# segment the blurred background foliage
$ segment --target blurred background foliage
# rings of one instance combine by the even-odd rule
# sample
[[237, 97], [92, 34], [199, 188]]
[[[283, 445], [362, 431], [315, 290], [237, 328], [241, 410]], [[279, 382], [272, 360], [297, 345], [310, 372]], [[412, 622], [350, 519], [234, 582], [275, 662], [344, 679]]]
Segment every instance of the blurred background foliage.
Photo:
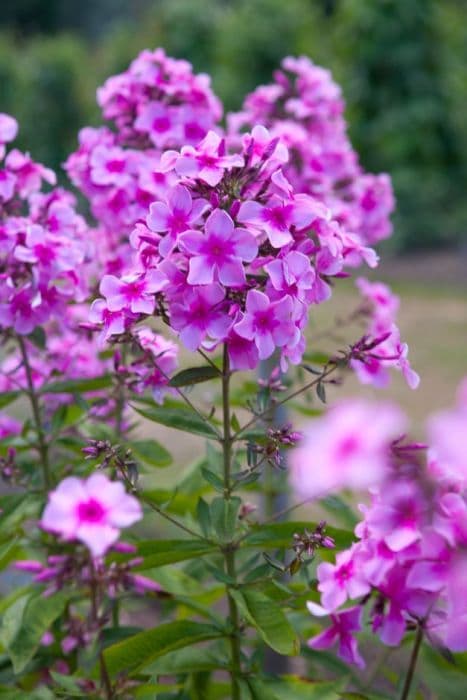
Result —
[[285, 55], [305, 54], [331, 70], [344, 89], [352, 139], [367, 170], [391, 173], [398, 201], [393, 249], [404, 250], [449, 246], [464, 249], [467, 245], [467, 120], [464, 113], [467, 102], [467, 29], [465, 0], [130, 0], [2, 0], [0, 7], [0, 110], [14, 114], [21, 121], [20, 146], [56, 169], [76, 146], [76, 132], [86, 124], [99, 124], [99, 113], [95, 103], [95, 89], [108, 75], [123, 70], [141, 49], [163, 46], [170, 55], [189, 59], [197, 70], [211, 73], [214, 87], [228, 109], [239, 109], [245, 94], [259, 84], [269, 82], [273, 70]]

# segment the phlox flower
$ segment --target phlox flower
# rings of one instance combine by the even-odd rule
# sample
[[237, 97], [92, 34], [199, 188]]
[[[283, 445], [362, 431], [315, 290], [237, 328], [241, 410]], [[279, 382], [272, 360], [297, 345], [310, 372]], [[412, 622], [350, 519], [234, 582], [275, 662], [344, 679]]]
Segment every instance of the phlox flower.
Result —
[[[338, 643], [338, 655], [345, 661], [349, 663], [354, 664], [361, 668], [365, 668], [365, 663], [358, 650], [358, 646], [357, 639], [352, 635], [361, 629], [362, 608], [358, 607], [353, 607], [330, 615], [331, 626], [315, 636], [309, 639], [307, 643], [310, 648], [317, 650], [327, 649]], [[329, 615], [328, 611], [319, 605], [311, 601], [307, 603], [307, 608], [312, 615], [320, 617]]]
[[317, 573], [319, 580], [318, 589], [321, 593], [321, 600], [324, 608], [330, 611], [334, 610], [344, 603], [348, 598], [354, 599], [364, 595], [369, 592], [370, 586], [361, 573], [359, 567], [359, 562], [354, 557], [354, 552], [352, 548], [336, 554], [336, 565], [324, 562], [319, 565]]
[[167, 280], [164, 274], [156, 270], [152, 269], [144, 273], [136, 273], [124, 276], [120, 279], [112, 275], [105, 275], [102, 280], [99, 288], [102, 295], [106, 298], [108, 309], [111, 311], [119, 311], [123, 309], [128, 309], [133, 313], [151, 314], [154, 309], [155, 303], [155, 294], [163, 289], [167, 284]]
[[292, 346], [298, 342], [299, 332], [292, 320], [293, 303], [291, 297], [285, 296], [279, 300], [272, 302], [267, 295], [257, 290], [250, 290], [247, 295], [245, 311], [241, 320], [235, 324], [234, 329], [237, 334], [255, 343], [260, 359], [266, 359], [272, 355], [276, 347], [281, 347], [287, 344]]
[[185, 292], [181, 300], [173, 303], [170, 308], [171, 326], [179, 332], [180, 338], [186, 347], [193, 351], [200, 347], [207, 336], [215, 340], [224, 340], [233, 321], [227, 316], [222, 304], [225, 297], [224, 291], [220, 285], [216, 283], [214, 284], [194, 287]]
[[225, 155], [225, 143], [221, 137], [211, 130], [200, 143], [196, 147], [188, 146], [182, 147], [181, 153], [177, 158], [175, 164], [176, 172], [180, 175], [192, 178], [195, 177], [202, 180], [211, 186], [216, 186], [224, 176], [224, 171], [233, 167], [241, 167], [244, 163], [243, 157], [237, 154], [233, 155]]
[[95, 473], [85, 480], [67, 476], [49, 495], [48, 502], [41, 519], [41, 527], [67, 540], [79, 540], [87, 546], [94, 557], [100, 557], [117, 541], [121, 529], [130, 526], [142, 518], [141, 506], [136, 498], [126, 493], [122, 483], [111, 481], [103, 473]]
[[[311, 422], [304, 431], [304, 441], [290, 456], [292, 486], [301, 498], [319, 498], [329, 491], [345, 488], [363, 489], [380, 482], [386, 474], [390, 464], [389, 448], [392, 440], [397, 438], [403, 431], [405, 420], [399, 409], [389, 403], [381, 404], [376, 413], [371, 403], [361, 400], [345, 400], [331, 408], [326, 415]], [[365, 428], [371, 424], [371, 431]]]
[[187, 280], [189, 284], [209, 284], [217, 280], [226, 286], [235, 287], [242, 286], [246, 281], [243, 262], [250, 262], [257, 256], [258, 246], [253, 235], [245, 229], [235, 228], [232, 219], [224, 210], [216, 209], [211, 213], [206, 222], [203, 233], [196, 231], [190, 231], [180, 236], [180, 245], [191, 255], [189, 263], [189, 272]]
[[151, 204], [146, 221], [148, 228], [152, 231], [159, 233], [167, 233], [160, 242], [159, 247], [160, 254], [165, 257], [169, 254], [175, 245], [179, 234], [194, 227], [209, 206], [207, 201], [203, 199], [193, 200], [188, 189], [182, 185], [177, 185], [169, 190], [166, 202], [155, 202]]

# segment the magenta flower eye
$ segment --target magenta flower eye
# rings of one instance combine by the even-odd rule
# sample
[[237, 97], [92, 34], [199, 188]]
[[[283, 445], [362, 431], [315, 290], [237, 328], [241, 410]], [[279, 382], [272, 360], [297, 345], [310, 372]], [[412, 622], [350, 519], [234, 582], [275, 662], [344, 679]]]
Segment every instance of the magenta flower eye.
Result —
[[105, 515], [105, 509], [99, 501], [91, 498], [87, 502], [83, 502], [78, 504], [78, 516], [81, 521], [84, 522], [96, 523], [101, 521]]

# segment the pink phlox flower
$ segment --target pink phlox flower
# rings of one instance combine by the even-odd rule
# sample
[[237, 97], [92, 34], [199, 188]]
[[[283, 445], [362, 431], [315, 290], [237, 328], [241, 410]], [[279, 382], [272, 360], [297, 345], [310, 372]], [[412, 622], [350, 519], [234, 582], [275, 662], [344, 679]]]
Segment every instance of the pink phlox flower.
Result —
[[[14, 196], [17, 179], [15, 175], [7, 170], [1, 168], [0, 173], [0, 198], [5, 202], [9, 201]], [[1, 145], [0, 143], [0, 154], [1, 152]]]
[[406, 421], [399, 409], [389, 403], [379, 404], [377, 411], [371, 402], [347, 399], [337, 404], [324, 415], [310, 423], [305, 430], [303, 443], [291, 454], [291, 481], [294, 489], [301, 498], [319, 498], [331, 490], [346, 488], [363, 489], [381, 482], [386, 475], [390, 464], [390, 444], [403, 430]]
[[214, 188], [220, 182], [224, 175], [225, 170], [229, 170], [236, 167], [242, 167], [244, 163], [243, 158], [239, 154], [229, 155], [224, 155], [224, 141], [219, 135], [212, 131], [209, 131], [205, 138], [195, 148], [191, 146], [186, 146], [182, 147], [180, 156], [176, 159], [175, 168], [179, 175], [194, 178], [199, 178]]
[[419, 557], [413, 563], [407, 577], [407, 586], [433, 592], [440, 591], [445, 587], [450, 564], [452, 557], [452, 551], [444, 539], [434, 530], [426, 529], [421, 544], [421, 551]]
[[142, 518], [141, 506], [136, 498], [126, 493], [122, 483], [109, 480], [103, 473], [95, 473], [85, 480], [67, 476], [49, 495], [48, 501], [41, 520], [42, 527], [68, 540], [79, 540], [87, 546], [94, 557], [100, 557], [117, 541], [121, 529], [130, 526]]
[[342, 605], [348, 598], [353, 599], [366, 595], [370, 590], [370, 586], [363, 576], [359, 568], [359, 564], [354, 557], [354, 547], [337, 554], [335, 566], [325, 561], [317, 567], [318, 589], [321, 593], [321, 600], [323, 607], [329, 611], [333, 611]]
[[411, 480], [401, 478], [384, 484], [377, 502], [373, 506], [366, 520], [372, 534], [382, 538], [392, 551], [398, 552], [418, 541], [422, 536], [422, 529], [426, 524], [428, 503], [418, 484]]
[[254, 237], [249, 231], [239, 228], [235, 228], [232, 220], [226, 212], [220, 209], [216, 209], [211, 213], [206, 222], [203, 233], [196, 231], [190, 231], [181, 235], [179, 240], [181, 248], [191, 255], [189, 262], [189, 272], [187, 280], [189, 284], [198, 285], [210, 284], [214, 281], [218, 281], [226, 286], [237, 287], [242, 286], [246, 281], [245, 271], [242, 262], [251, 262], [257, 254], [258, 246]]
[[328, 649], [338, 642], [338, 655], [345, 661], [351, 664], [354, 664], [361, 668], [365, 668], [365, 663], [358, 650], [358, 643], [353, 634], [361, 630], [362, 609], [358, 606], [352, 607], [339, 612], [330, 614], [325, 608], [313, 602], [309, 601], [306, 606], [311, 614], [320, 617], [329, 615], [331, 622], [331, 626], [317, 635], [309, 639], [307, 643], [310, 648], [317, 650]]
[[311, 265], [307, 256], [297, 251], [291, 251], [282, 258], [278, 258], [265, 265], [264, 268], [268, 274], [272, 288], [282, 295], [288, 295], [297, 300], [303, 302], [309, 301], [310, 297], [310, 290], [312, 289], [315, 277], [315, 272]]
[[16, 332], [22, 335], [26, 335], [32, 332], [36, 326], [42, 324], [46, 319], [48, 315], [47, 311], [44, 307], [41, 293], [32, 286], [26, 286], [19, 290], [10, 292], [8, 301], [0, 303], [0, 325], [4, 327], [13, 327]]
[[300, 335], [299, 331], [292, 321], [293, 302], [290, 296], [284, 296], [277, 301], [271, 301], [267, 295], [257, 290], [250, 290], [247, 294], [245, 311], [241, 320], [235, 324], [234, 329], [237, 334], [256, 343], [260, 359], [266, 359], [271, 356], [277, 347], [282, 347], [287, 344], [292, 347], [298, 342]]
[[98, 337], [98, 344], [101, 348], [110, 336], [124, 333], [125, 329], [125, 323], [126, 315], [123, 310], [111, 311], [107, 306], [105, 299], [96, 299], [91, 305], [89, 312], [89, 320], [93, 323], [103, 326], [102, 330]]
[[82, 263], [84, 258], [84, 250], [72, 240], [48, 233], [43, 227], [37, 224], [31, 224], [27, 230], [24, 245], [17, 245], [14, 251], [14, 256], [19, 260], [32, 264], [38, 264], [44, 269], [50, 268], [50, 275], [56, 274], [61, 272], [74, 270], [76, 266]]
[[254, 369], [258, 366], [259, 360], [258, 350], [254, 342], [239, 335], [232, 329], [228, 336], [227, 341], [229, 355], [230, 361], [230, 365], [233, 370], [243, 370]]
[[90, 159], [90, 176], [93, 183], [97, 185], [124, 187], [129, 183], [131, 176], [130, 160], [127, 152], [119, 147], [109, 147], [105, 145], [98, 145], [92, 152]]
[[178, 235], [194, 227], [200, 220], [209, 207], [208, 201], [201, 199], [192, 199], [190, 191], [182, 185], [178, 185], [168, 191], [167, 202], [154, 202], [150, 207], [146, 222], [149, 229], [158, 233], [166, 233], [159, 245], [159, 252], [164, 258], [170, 253], [176, 244]]
[[140, 112], [134, 123], [134, 127], [136, 130], [147, 134], [156, 147], [162, 149], [175, 146], [181, 142], [182, 130], [178, 120], [178, 109], [174, 107], [168, 107], [159, 102], [149, 102], [141, 108]]
[[123, 309], [128, 309], [134, 313], [151, 314], [155, 306], [155, 294], [164, 289], [168, 283], [167, 279], [163, 273], [158, 270], [151, 269], [143, 273], [125, 275], [120, 279], [112, 275], [105, 275], [102, 280], [99, 288], [102, 295], [106, 298], [108, 309], [111, 311], [119, 311]]
[[28, 154], [24, 154], [16, 149], [14, 149], [8, 153], [5, 161], [6, 167], [16, 175], [18, 191], [21, 197], [27, 197], [34, 192], [40, 190], [43, 180], [52, 185], [55, 185], [56, 181], [55, 173], [50, 169], [40, 164], [33, 161]]
[[225, 298], [225, 292], [218, 283], [191, 288], [183, 294], [181, 299], [170, 306], [171, 327], [179, 332], [181, 340], [188, 349], [194, 351], [203, 343], [207, 336], [215, 340], [224, 340], [227, 335], [232, 324], [232, 319], [226, 314], [223, 302]]

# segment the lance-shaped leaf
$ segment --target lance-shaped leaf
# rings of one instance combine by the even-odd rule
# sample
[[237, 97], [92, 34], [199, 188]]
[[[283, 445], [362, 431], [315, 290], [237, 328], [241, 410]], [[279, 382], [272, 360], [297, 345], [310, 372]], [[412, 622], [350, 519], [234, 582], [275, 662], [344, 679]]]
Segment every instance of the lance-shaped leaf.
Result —
[[248, 589], [244, 589], [240, 591], [230, 590], [233, 596], [243, 614], [251, 624], [255, 627], [266, 644], [280, 654], [290, 656], [298, 654], [300, 649], [299, 640], [283, 611], [280, 605], [259, 591]]
[[39, 647], [42, 637], [52, 624], [62, 613], [68, 598], [64, 593], [59, 593], [48, 598], [38, 595], [29, 598], [22, 612], [21, 623], [15, 635], [6, 645], [8, 654], [12, 662], [15, 673], [20, 673], [33, 657]]
[[185, 406], [160, 406], [153, 404], [145, 404], [144, 408], [133, 405], [134, 410], [147, 419], [154, 422], [182, 431], [203, 436], [210, 439], [216, 439], [218, 436], [216, 431], [207, 418], [203, 419], [199, 414]]
[[189, 368], [180, 371], [171, 378], [169, 382], [169, 386], [174, 387], [180, 387], [192, 385], [222, 377], [221, 372], [216, 368], [209, 365]]
[[222, 637], [222, 632], [214, 626], [186, 620], [181, 620], [159, 625], [153, 629], [143, 631], [125, 640], [106, 649], [104, 655], [109, 675], [113, 676], [123, 671], [134, 672], [143, 668], [159, 657], [169, 652], [207, 640]]
[[139, 570], [145, 570], [162, 566], [199, 557], [217, 551], [215, 546], [197, 539], [173, 540], [151, 540], [138, 543], [138, 555], [143, 557], [144, 561], [135, 568]]
[[84, 393], [98, 390], [112, 386], [112, 379], [111, 375], [104, 375], [99, 377], [71, 380], [67, 380], [59, 381], [44, 385], [40, 390], [40, 394], [59, 393]]
[[157, 467], [164, 467], [169, 466], [172, 462], [172, 456], [160, 443], [153, 439], [148, 440], [139, 440], [130, 443], [130, 446], [135, 456], [136, 457], [146, 464]]
[[[291, 547], [292, 539], [294, 534], [304, 532], [305, 528], [309, 533], [313, 531], [317, 525], [309, 521], [291, 521], [264, 525], [254, 526], [249, 534], [243, 541], [242, 546], [248, 547], [273, 548]], [[349, 530], [339, 529], [331, 527], [326, 527], [326, 534], [333, 538], [336, 544], [336, 549], [348, 548], [355, 539], [353, 532]]]

